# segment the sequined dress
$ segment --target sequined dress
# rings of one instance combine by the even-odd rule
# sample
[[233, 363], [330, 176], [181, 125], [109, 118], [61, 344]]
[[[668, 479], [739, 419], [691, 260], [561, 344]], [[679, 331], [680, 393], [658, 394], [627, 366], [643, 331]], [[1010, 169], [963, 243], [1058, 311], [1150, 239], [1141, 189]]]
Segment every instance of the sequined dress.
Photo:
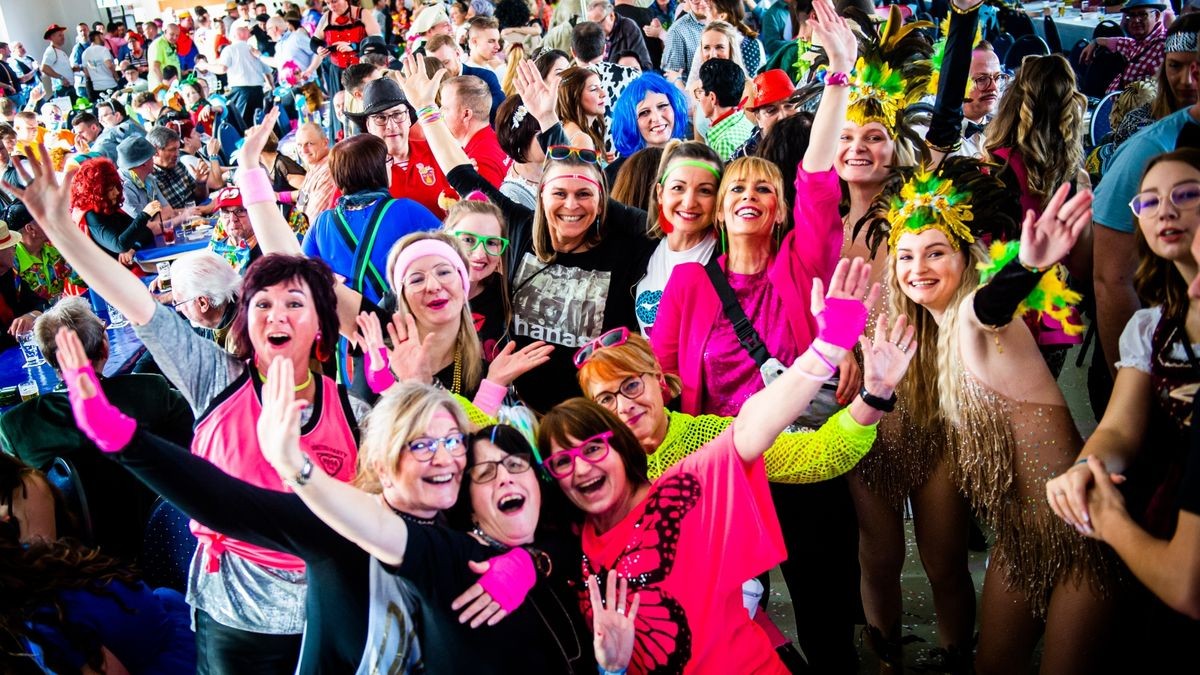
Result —
[[1053, 513], [1045, 499], [1045, 481], [1069, 469], [1083, 444], [1067, 407], [1016, 401], [987, 388], [973, 376], [965, 372], [962, 376], [963, 403], [960, 422], [949, 427], [952, 479], [975, 511], [996, 534], [990, 564], [999, 566], [1009, 587], [1021, 590], [1039, 618], [1045, 616], [1051, 590], [1063, 579], [1081, 580], [1088, 571], [1097, 590], [1102, 590], [1115, 571], [1113, 557], [1102, 554], [1098, 543], [1081, 537]]

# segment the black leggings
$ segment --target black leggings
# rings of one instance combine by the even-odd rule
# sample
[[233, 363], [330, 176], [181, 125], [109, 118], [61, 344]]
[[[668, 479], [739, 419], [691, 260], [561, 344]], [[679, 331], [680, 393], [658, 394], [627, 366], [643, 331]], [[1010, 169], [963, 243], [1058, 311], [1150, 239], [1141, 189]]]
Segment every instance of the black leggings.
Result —
[[291, 675], [295, 672], [301, 648], [302, 635], [278, 635], [257, 633], [230, 627], [219, 623], [202, 610], [196, 610], [197, 675], [240, 675], [248, 672], [257, 675]]

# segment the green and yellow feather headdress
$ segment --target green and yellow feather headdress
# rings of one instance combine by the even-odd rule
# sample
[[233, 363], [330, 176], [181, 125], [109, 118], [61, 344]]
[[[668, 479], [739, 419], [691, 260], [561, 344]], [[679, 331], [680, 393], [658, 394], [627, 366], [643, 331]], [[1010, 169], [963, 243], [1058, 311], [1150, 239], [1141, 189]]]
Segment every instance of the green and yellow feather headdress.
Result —
[[904, 24], [897, 7], [893, 5], [882, 31], [875, 37], [868, 36], [861, 41], [855, 70], [851, 77], [850, 102], [846, 118], [861, 125], [877, 121], [895, 135], [905, 109], [920, 100], [925, 93], [932, 71], [930, 59], [933, 49], [922, 30], [933, 26], [930, 22], [920, 21]]
[[1019, 205], [1000, 180], [985, 171], [989, 166], [971, 157], [948, 157], [935, 167], [927, 166], [894, 168], [890, 177], [864, 217], [854, 227], [855, 238], [865, 227], [866, 241], [873, 255], [885, 241], [889, 249], [894, 249], [898, 239], [905, 233], [919, 234], [929, 229], [937, 229], [945, 234], [950, 244], [957, 250], [980, 239], [1007, 240], [1019, 237]]

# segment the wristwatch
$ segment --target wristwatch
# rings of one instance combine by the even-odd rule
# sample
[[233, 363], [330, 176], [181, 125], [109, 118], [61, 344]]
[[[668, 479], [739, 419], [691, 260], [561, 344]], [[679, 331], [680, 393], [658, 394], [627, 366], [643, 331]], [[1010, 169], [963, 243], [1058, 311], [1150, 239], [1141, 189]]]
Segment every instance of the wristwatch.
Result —
[[898, 399], [894, 391], [889, 398], [886, 399], [870, 394], [864, 385], [860, 392], [860, 396], [867, 405], [882, 412], [892, 412]]
[[305, 455], [303, 463], [299, 471], [291, 479], [284, 479], [284, 482], [294, 487], [300, 487], [306, 485], [310, 480], [313, 474], [314, 466], [309, 457]]

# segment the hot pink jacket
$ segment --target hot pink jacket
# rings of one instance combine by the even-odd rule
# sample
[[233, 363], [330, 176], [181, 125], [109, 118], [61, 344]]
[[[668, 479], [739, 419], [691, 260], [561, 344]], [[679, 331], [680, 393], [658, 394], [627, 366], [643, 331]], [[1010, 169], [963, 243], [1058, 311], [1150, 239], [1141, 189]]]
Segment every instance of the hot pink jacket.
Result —
[[[843, 227], [838, 208], [841, 195], [839, 179], [833, 170], [811, 174], [798, 167], [795, 185], [794, 228], [785, 235], [779, 251], [771, 261], [767, 276], [786, 306], [788, 321], [795, 344], [804, 350], [816, 336], [817, 326], [810, 310], [812, 279], [818, 277], [827, 285], [839, 258], [843, 242]], [[703, 266], [698, 263], [684, 263], [675, 268], [664, 291], [651, 337], [651, 343], [664, 372], [678, 374], [683, 382], [681, 411], [688, 414], [702, 414], [702, 360], [711, 330], [718, 320], [723, 320], [721, 303]], [[726, 261], [722, 256], [720, 261], [723, 269]]]

